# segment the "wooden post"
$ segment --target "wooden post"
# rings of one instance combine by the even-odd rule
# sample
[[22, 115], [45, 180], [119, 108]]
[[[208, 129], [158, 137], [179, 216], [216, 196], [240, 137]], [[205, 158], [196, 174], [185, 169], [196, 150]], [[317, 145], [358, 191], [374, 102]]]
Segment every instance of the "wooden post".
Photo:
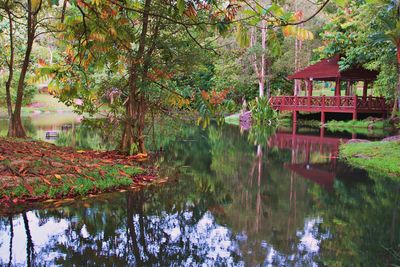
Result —
[[347, 81], [346, 84], [346, 93], [345, 94], [346, 96], [350, 96], [351, 90], [351, 85], [350, 81]]
[[320, 129], [320, 135], [319, 146], [319, 150], [322, 155], [323, 152], [323, 140], [325, 132], [325, 127], [322, 125]]
[[357, 111], [353, 111], [353, 115], [352, 119], [355, 120], [357, 120]]
[[369, 81], [364, 80], [363, 89], [363, 100], [365, 101], [367, 96], [368, 82]]
[[335, 96], [339, 96], [341, 95], [340, 88], [340, 79], [338, 78], [336, 79], [335, 90]]
[[[324, 138], [325, 129], [326, 128], [322, 126], [320, 129], [320, 137], [321, 139]], [[321, 153], [322, 152], [322, 148], [320, 148]], [[320, 146], [322, 143], [321, 141]]]
[[308, 81], [308, 96], [310, 97], [312, 96], [313, 86], [313, 78], [309, 78], [311, 79]]
[[353, 103], [354, 107], [353, 114], [353, 120], [357, 120], [357, 95], [354, 95], [353, 98]]
[[340, 79], [338, 78], [336, 79], [335, 90], [335, 98], [336, 106], [340, 106], [340, 94], [341, 96], [340, 87]]
[[324, 127], [325, 121], [325, 112], [323, 111], [321, 111], [321, 127]]
[[311, 104], [311, 100], [313, 87], [313, 80], [311, 77], [308, 82], [308, 86], [307, 86], [308, 91], [307, 96], [308, 94], [308, 105], [310, 108]]
[[[295, 148], [294, 143], [296, 139], [293, 137], [296, 135], [297, 127], [297, 115], [293, 114], [292, 132], [293, 138], [292, 140], [293, 148]], [[296, 111], [293, 112], [296, 113]], [[295, 120], [296, 117], [296, 122]]]

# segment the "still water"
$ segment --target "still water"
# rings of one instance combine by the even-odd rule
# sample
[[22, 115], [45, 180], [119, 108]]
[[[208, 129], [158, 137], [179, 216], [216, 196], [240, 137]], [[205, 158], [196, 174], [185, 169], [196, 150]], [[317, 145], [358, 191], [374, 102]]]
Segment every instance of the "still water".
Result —
[[[56, 207], [38, 208], [9, 216], [0, 216], [0, 266], [140, 266], [144, 265], [167, 266], [391, 266], [399, 263], [399, 197], [400, 183], [395, 179], [376, 175], [369, 176], [363, 171], [350, 168], [336, 159], [340, 140], [350, 139], [351, 135], [322, 132], [310, 129], [255, 130], [249, 133], [242, 132], [237, 128], [228, 126], [201, 129], [190, 124], [157, 125], [155, 132], [149, 131], [149, 146], [161, 150], [154, 163], [159, 166], [161, 176], [169, 177], [169, 183], [135, 192], [120, 192], [74, 200]], [[48, 139], [61, 145], [72, 145], [82, 148], [111, 149], [113, 145], [112, 139], [76, 126], [80, 118], [72, 117], [47, 126], [39, 125], [40, 118], [48, 123], [54, 120], [39, 117], [29, 119], [30, 130], [37, 138]], [[46, 135], [50, 130], [59, 134]]]

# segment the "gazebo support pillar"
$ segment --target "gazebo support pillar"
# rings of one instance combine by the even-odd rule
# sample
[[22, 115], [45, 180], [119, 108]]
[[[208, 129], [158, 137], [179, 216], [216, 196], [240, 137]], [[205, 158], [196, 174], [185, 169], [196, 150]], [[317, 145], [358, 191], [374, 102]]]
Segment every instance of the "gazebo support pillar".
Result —
[[321, 113], [321, 123], [322, 127], [324, 127], [325, 121], [325, 113], [323, 110]]
[[368, 82], [368, 81], [365, 80], [363, 86], [363, 100], [365, 101], [367, 97]]
[[336, 79], [335, 88], [335, 96], [339, 96], [341, 95], [340, 86], [340, 79], [338, 78]]
[[312, 96], [313, 86], [313, 80], [311, 77], [307, 84], [307, 88], [308, 92], [307, 94], [310, 98]]
[[311, 106], [311, 101], [313, 86], [313, 80], [314, 79], [310, 78], [307, 83], [307, 89], [308, 93], [307, 91], [308, 101], [308, 105]]
[[351, 114], [353, 115], [352, 118], [353, 120], [357, 120], [357, 111], [355, 111]]
[[351, 83], [352, 82], [348, 81], [346, 83], [346, 94], [344, 95], [349, 96], [351, 95]]

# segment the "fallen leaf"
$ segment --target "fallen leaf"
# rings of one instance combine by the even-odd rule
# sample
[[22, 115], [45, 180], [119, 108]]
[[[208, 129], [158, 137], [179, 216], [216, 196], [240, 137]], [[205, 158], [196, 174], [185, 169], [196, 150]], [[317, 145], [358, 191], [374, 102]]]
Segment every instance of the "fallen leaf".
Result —
[[51, 182], [45, 178], [44, 177], [40, 177], [46, 184], [51, 185]]
[[34, 192], [33, 188], [30, 184], [26, 183], [24, 183], [24, 187], [26, 188], [30, 195], [31, 193], [31, 196]]
[[81, 172], [82, 174], [82, 171], [79, 167], [75, 166], [74, 167], [75, 171], [80, 174]]
[[54, 177], [61, 180], [62, 179], [61, 175], [57, 174], [53, 175], [56, 176]]

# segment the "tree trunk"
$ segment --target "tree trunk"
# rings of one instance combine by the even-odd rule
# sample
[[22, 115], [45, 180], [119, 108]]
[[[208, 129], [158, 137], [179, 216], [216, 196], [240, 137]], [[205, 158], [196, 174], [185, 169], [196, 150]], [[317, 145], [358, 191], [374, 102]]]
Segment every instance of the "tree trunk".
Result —
[[24, 128], [22, 124], [21, 115], [22, 102], [23, 98], [24, 90], [24, 86], [26, 74], [28, 70], [30, 61], [30, 57], [35, 36], [36, 22], [37, 11], [32, 11], [32, 6], [30, 0], [28, 0], [27, 28], [27, 45], [23, 62], [19, 79], [17, 93], [17, 97], [15, 105], [14, 112], [12, 116], [12, 127], [9, 131], [8, 136], [13, 137], [26, 138], [26, 133]]
[[12, 107], [11, 90], [12, 82], [13, 78], [14, 60], [14, 45], [13, 26], [13, 22], [11, 12], [8, 8], [7, 13], [9, 21], [9, 26], [10, 34], [9, 32], [10, 44], [10, 60], [8, 64], [9, 70], [8, 79], [6, 83], [6, 100], [8, 113], [9, 125], [9, 129], [13, 129], [13, 121], [12, 117], [13, 111]]
[[397, 72], [398, 76], [397, 89], [397, 110], [400, 111], [400, 41], [399, 39], [397, 46]]
[[130, 91], [128, 100], [126, 106], [126, 116], [124, 128], [121, 141], [120, 149], [125, 152], [133, 152], [131, 147], [136, 146], [138, 152], [145, 153], [143, 134], [144, 120], [145, 114], [140, 114], [144, 112], [144, 103], [140, 103], [140, 101], [144, 101], [143, 92], [138, 92], [138, 88], [139, 74], [138, 65], [144, 62], [143, 61], [146, 43], [146, 36], [148, 31], [149, 21], [149, 15], [151, 0], [145, 0], [141, 36], [140, 34], [139, 47], [135, 59], [131, 60], [129, 84]]
[[264, 97], [265, 87], [265, 62], [266, 42], [266, 23], [264, 19], [262, 21], [261, 28], [261, 40], [262, 50], [261, 61], [260, 63], [261, 65], [259, 77], [259, 96], [260, 98]]

